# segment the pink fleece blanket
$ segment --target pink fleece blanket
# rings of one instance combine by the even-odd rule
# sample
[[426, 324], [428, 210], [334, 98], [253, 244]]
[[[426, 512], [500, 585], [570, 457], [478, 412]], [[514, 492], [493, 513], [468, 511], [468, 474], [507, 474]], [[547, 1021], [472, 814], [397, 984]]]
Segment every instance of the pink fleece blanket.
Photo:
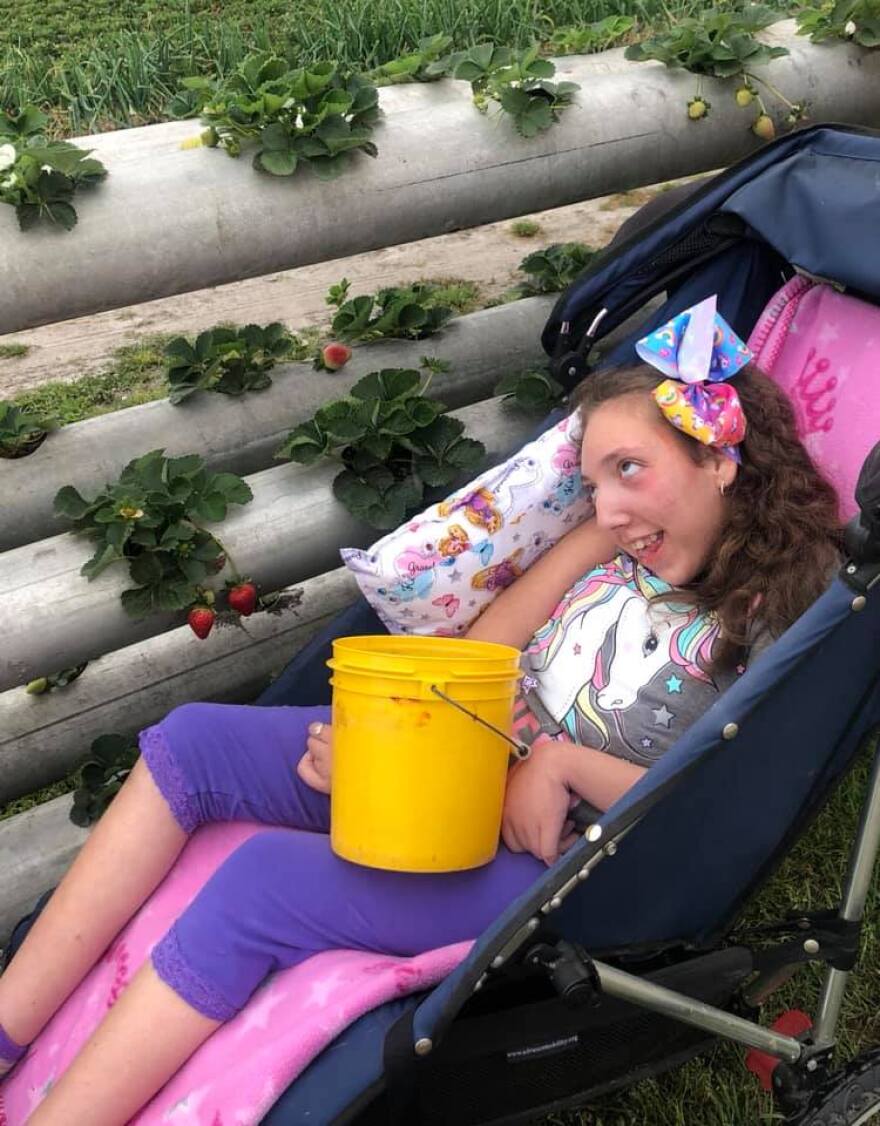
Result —
[[[246, 1126], [259, 1121], [287, 1086], [327, 1044], [360, 1015], [387, 1000], [434, 986], [462, 960], [472, 944], [466, 942], [438, 949], [410, 959], [346, 950], [324, 952], [293, 968], [271, 976], [237, 1017], [221, 1027], [132, 1121], [137, 1126], [178, 1123], [188, 1126]], [[228, 854], [261, 827], [249, 824], [211, 825], [196, 832], [167, 878], [123, 931], [104, 956], [34, 1042], [28, 1055], [0, 1087], [0, 1126], [22, 1126], [118, 996], [158, 940]]]
[[757, 365], [786, 391], [794, 404], [799, 432], [804, 444], [839, 493], [842, 515], [846, 520], [857, 512], [853, 491], [863, 462], [878, 436], [877, 368], [880, 363], [880, 308], [799, 275], [782, 287], [765, 308], [748, 341]]

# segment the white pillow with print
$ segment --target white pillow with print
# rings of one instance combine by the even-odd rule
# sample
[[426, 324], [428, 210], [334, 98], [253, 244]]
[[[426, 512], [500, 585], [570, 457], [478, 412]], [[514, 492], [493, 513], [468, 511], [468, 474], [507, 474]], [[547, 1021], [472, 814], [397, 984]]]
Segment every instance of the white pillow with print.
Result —
[[592, 515], [592, 504], [583, 488], [580, 470], [580, 436], [576, 415], [570, 415], [498, 466], [486, 471], [455, 493], [376, 542], [367, 550], [344, 548], [340, 554], [371, 606], [392, 633], [456, 636], [464, 633], [493, 598], [575, 525]]

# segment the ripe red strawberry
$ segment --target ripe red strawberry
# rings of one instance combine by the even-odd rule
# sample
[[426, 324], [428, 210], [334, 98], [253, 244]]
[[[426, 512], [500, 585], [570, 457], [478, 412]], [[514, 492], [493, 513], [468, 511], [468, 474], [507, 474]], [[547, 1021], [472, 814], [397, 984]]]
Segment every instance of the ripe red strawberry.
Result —
[[248, 580], [242, 580], [228, 590], [228, 600], [229, 606], [243, 616], [250, 616], [255, 609], [257, 594], [254, 584]]
[[331, 342], [325, 346], [322, 352], [322, 361], [324, 366], [327, 370], [334, 371], [338, 370], [346, 364], [351, 357], [352, 353], [352, 349], [347, 345], [335, 342]]
[[197, 637], [203, 640], [207, 638], [213, 626], [215, 619], [215, 613], [211, 608], [203, 604], [197, 604], [191, 608], [188, 614], [187, 620], [190, 627]]

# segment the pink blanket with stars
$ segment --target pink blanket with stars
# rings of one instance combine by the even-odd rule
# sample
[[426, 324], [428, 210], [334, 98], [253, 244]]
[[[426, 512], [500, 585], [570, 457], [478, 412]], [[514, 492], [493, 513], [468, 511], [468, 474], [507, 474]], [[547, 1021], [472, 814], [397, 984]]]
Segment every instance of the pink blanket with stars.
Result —
[[[135, 1118], [129, 1126], [175, 1123], [191, 1126], [244, 1126], [259, 1122], [287, 1086], [339, 1033], [362, 1014], [385, 1001], [434, 986], [462, 960], [472, 944], [463, 942], [408, 959], [347, 950], [325, 952], [268, 979], [240, 1014], [219, 1029]], [[118, 996], [160, 937], [230, 852], [261, 827], [249, 824], [209, 825], [195, 833], [170, 874], [38, 1037], [25, 1058], [0, 1087], [0, 1126], [22, 1126]]]

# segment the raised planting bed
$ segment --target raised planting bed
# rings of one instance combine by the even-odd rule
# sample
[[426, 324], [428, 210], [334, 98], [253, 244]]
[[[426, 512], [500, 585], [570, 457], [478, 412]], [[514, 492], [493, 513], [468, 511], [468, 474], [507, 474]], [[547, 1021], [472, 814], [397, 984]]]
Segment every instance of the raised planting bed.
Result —
[[555, 298], [537, 296], [454, 319], [436, 335], [422, 341], [382, 341], [355, 348], [351, 360], [337, 373], [316, 372], [310, 364], [279, 365], [272, 372], [272, 387], [234, 399], [215, 393], [200, 393], [176, 407], [164, 399], [63, 427], [29, 457], [0, 462], [0, 552], [56, 534], [61, 526], [51, 507], [58, 488], [70, 483], [86, 495], [116, 477], [132, 457], [154, 448], [164, 448], [169, 456], [198, 451], [212, 470], [251, 474], [277, 464], [272, 456], [289, 430], [312, 415], [327, 399], [341, 397], [366, 373], [385, 368], [419, 368], [422, 356], [438, 356], [451, 366], [431, 379], [430, 394], [455, 409], [489, 396], [498, 380], [506, 373], [543, 365], [546, 359], [540, 345], [540, 333]]
[[[4, 643], [0, 658], [0, 691], [17, 686], [45, 673], [71, 666], [155, 635], [179, 623], [180, 615], [156, 614], [139, 621], [125, 614], [119, 596], [131, 584], [126, 567], [112, 566], [90, 583], [78, 572], [92, 553], [88, 539], [67, 533], [10, 550], [0, 555], [0, 588], [4, 593]], [[274, 591], [337, 567], [339, 545], [364, 546], [379, 537], [376, 531], [358, 522], [332, 497], [331, 483], [340, 467], [326, 462], [307, 467], [287, 464], [252, 475], [246, 479], [254, 494], [251, 503], [230, 512], [219, 533], [240, 568], [266, 591]], [[487, 400], [453, 413], [466, 424], [467, 433], [485, 443], [488, 463], [497, 462], [523, 442], [535, 423], [531, 416], [501, 406], [500, 400]]]
[[[181, 149], [181, 142], [199, 133], [196, 122], [184, 121], [80, 139], [109, 169], [106, 182], [77, 196], [79, 223], [72, 235], [45, 228], [19, 233], [11, 207], [0, 218], [0, 271], [6, 294], [0, 312], [0, 333], [393, 244], [723, 166], [751, 151], [759, 142], [727, 88], [714, 80], [704, 80], [703, 91], [714, 107], [710, 122], [692, 123], [683, 109], [694, 88], [693, 76], [652, 62], [620, 62], [603, 71], [600, 58], [572, 56], [561, 62], [556, 77], [581, 83], [578, 99], [552, 128], [527, 141], [517, 136], [508, 122], [476, 113], [468, 83], [449, 81], [380, 90], [386, 117], [374, 131], [378, 160], [359, 155], [344, 175], [330, 186], [303, 170], [292, 179], [256, 174], [246, 156], [234, 161], [215, 151]], [[880, 55], [850, 44], [816, 45], [796, 36], [794, 22], [784, 21], [761, 35], [791, 52], [764, 69], [791, 100], [809, 103], [811, 118], [875, 125], [880, 113]]]
[[277, 672], [335, 614], [354, 601], [358, 592], [353, 575], [343, 567], [283, 591], [292, 606], [276, 613], [258, 612], [234, 626], [215, 629], [207, 643], [201, 643], [186, 625], [108, 654], [90, 664], [82, 675], [65, 689], [31, 697], [19, 687], [0, 693], [0, 805], [66, 776], [86, 753], [92, 740], [101, 733], [135, 734], [178, 705], [189, 701], [242, 702], [253, 700]]

